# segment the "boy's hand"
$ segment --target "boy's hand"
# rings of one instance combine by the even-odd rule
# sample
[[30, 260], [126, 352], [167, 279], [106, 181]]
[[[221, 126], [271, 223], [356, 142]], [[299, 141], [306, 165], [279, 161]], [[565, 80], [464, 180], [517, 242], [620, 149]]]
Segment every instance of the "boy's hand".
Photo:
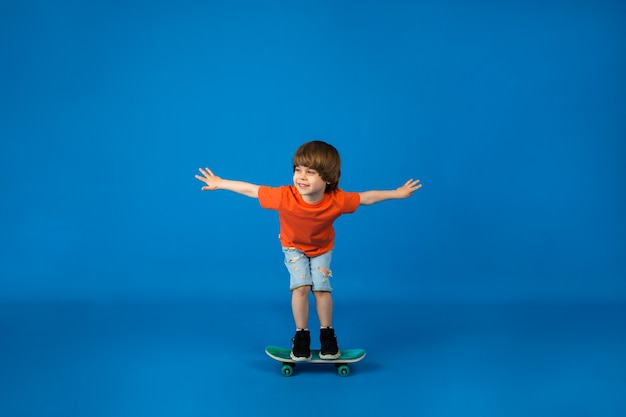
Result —
[[213, 172], [208, 168], [203, 169], [201, 167], [199, 170], [203, 175], [195, 175], [195, 178], [205, 183], [207, 185], [200, 188], [204, 191], [211, 191], [219, 189], [220, 182], [222, 181], [222, 178], [213, 174]]
[[411, 196], [413, 192], [417, 190], [422, 187], [419, 180], [416, 180], [410, 179], [402, 186], [396, 189], [396, 192], [398, 196], [398, 198], [407, 198]]

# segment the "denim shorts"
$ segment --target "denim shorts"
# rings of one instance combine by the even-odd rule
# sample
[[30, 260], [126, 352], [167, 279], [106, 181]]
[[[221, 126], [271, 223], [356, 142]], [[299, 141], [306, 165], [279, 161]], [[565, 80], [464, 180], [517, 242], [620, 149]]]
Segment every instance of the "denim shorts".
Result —
[[308, 257], [302, 252], [295, 248], [282, 248], [285, 255], [285, 264], [290, 274], [290, 291], [302, 286], [311, 286], [313, 291], [319, 291], [332, 292], [332, 288], [330, 284], [330, 278], [332, 274], [330, 266], [332, 251], [323, 254], [316, 257]]

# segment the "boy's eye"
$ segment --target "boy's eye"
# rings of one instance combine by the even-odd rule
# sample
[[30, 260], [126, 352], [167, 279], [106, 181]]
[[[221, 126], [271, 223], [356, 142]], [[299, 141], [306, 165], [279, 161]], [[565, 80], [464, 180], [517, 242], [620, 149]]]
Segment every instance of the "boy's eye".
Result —
[[317, 172], [313, 170], [309, 170], [308, 169], [307, 174], [311, 175], [315, 175], [316, 173]]

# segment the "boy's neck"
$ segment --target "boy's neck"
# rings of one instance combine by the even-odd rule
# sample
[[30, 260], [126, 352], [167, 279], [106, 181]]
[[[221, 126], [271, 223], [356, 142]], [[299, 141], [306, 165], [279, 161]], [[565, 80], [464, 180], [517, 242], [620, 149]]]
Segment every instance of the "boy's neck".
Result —
[[300, 195], [305, 203], [313, 205], [320, 203], [323, 199], [325, 194], [325, 192], [318, 194], [304, 195]]

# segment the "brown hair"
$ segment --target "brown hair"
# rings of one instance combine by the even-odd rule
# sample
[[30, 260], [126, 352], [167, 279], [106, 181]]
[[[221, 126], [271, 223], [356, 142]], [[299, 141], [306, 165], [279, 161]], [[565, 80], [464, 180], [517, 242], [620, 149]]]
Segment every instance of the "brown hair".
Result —
[[293, 157], [293, 163], [294, 171], [297, 166], [304, 166], [316, 170], [327, 184], [325, 192], [331, 192], [337, 189], [340, 176], [340, 157], [336, 148], [325, 142], [316, 140], [308, 142], [300, 146]]

